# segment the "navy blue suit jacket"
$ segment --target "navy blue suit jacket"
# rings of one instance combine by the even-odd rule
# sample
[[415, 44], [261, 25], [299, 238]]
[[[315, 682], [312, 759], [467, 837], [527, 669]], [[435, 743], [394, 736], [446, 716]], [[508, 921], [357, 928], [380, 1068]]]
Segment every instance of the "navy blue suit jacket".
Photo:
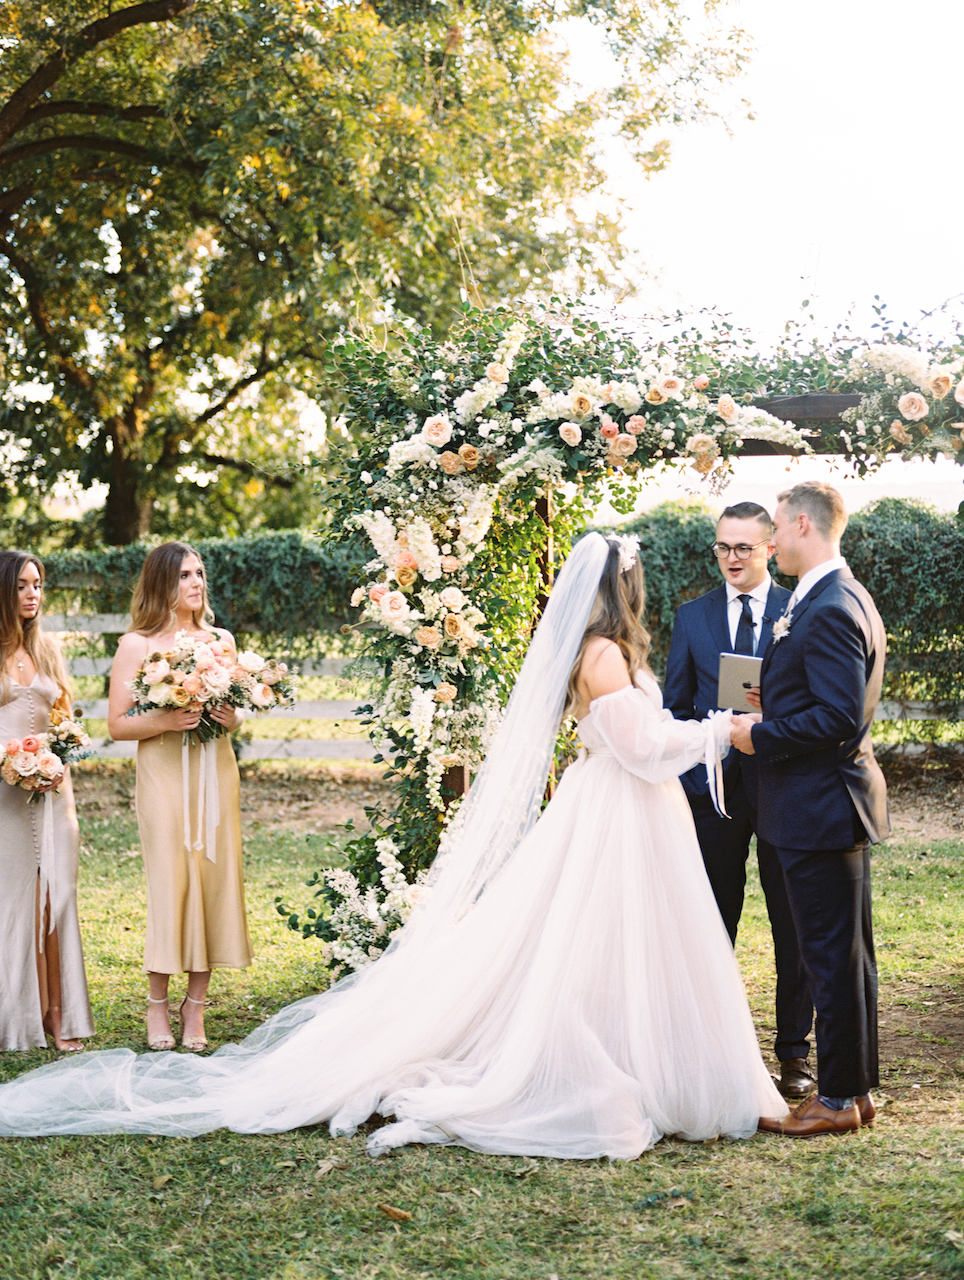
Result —
[[[728, 624], [726, 584], [722, 583], [718, 588], [680, 606], [677, 612], [670, 644], [664, 684], [664, 705], [678, 719], [701, 719], [718, 706], [717, 697], [720, 653], [733, 651]], [[763, 656], [771, 637], [773, 622], [783, 614], [791, 593], [773, 582], [766, 603], [757, 654]], [[701, 764], [682, 776], [684, 788], [691, 797], [708, 796], [705, 767]], [[724, 761], [724, 776], [731, 785], [741, 770], [741, 754], [731, 749]]]
[[854, 828], [855, 815], [873, 843], [884, 838], [889, 832], [885, 782], [873, 754], [870, 730], [880, 696], [886, 649], [885, 629], [869, 592], [845, 569], [837, 569], [821, 579], [793, 609], [789, 627], [765, 652], [761, 676], [763, 722], [754, 726], [752, 736], [758, 775], [758, 832], [779, 849], [828, 850], [850, 848], [861, 836]]

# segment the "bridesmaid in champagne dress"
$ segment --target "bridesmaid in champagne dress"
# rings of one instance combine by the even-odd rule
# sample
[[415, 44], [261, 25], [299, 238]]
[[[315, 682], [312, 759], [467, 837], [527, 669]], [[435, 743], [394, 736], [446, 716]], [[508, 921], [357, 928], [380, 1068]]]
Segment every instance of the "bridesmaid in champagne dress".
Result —
[[[83, 1048], [81, 1038], [94, 1034], [77, 916], [78, 831], [69, 771], [57, 792], [47, 791], [37, 804], [29, 804], [27, 791], [0, 781], [0, 960], [0, 1050], [21, 1050], [46, 1046], [48, 1033], [61, 1051], [75, 1052]], [[70, 696], [63, 660], [55, 640], [40, 628], [43, 568], [39, 559], [23, 551], [0, 550], [0, 746], [47, 731], [54, 706], [69, 712]]]
[[[144, 967], [149, 979], [147, 1037], [150, 1049], [174, 1049], [168, 1002], [169, 975], [187, 972], [187, 991], [180, 1008], [183, 1047], [194, 1051], [205, 1050], [204, 1003], [212, 968], [246, 968], [252, 957], [243, 892], [238, 765], [227, 735], [202, 745], [185, 736], [198, 727], [200, 712], [197, 705], [133, 715], [129, 684], [148, 655], [169, 650], [178, 631], [208, 642], [215, 638], [235, 650], [231, 634], [211, 626], [203, 563], [195, 551], [181, 542], [171, 542], [154, 549], [146, 558], [133, 596], [131, 629], [120, 640], [110, 675], [109, 732], [115, 740], [137, 740], [137, 812], [147, 884], [147, 925]], [[244, 714], [235, 708], [223, 704], [208, 711], [229, 732], [238, 727]]]

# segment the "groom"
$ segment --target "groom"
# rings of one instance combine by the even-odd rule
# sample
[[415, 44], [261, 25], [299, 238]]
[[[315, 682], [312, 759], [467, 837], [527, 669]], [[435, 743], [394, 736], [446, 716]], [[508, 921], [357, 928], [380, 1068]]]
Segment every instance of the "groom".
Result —
[[[791, 593], [771, 580], [767, 565], [773, 553], [773, 527], [768, 511], [754, 502], [744, 502], [725, 508], [717, 524], [713, 549], [724, 582], [712, 591], [679, 607], [671, 638], [664, 684], [664, 704], [677, 719], [702, 718], [718, 706], [719, 657], [722, 652], [765, 653], [775, 622], [783, 613]], [[691, 808], [706, 871], [731, 942], [735, 944], [744, 901], [747, 860], [752, 839], [757, 830], [755, 763], [732, 749], [723, 764], [726, 819], [716, 812], [708, 791], [705, 768], [701, 765], [683, 775], [681, 780]], [[780, 1062], [779, 1089], [789, 1099], [804, 1099], [816, 1086], [807, 1061], [813, 1009], [779, 861], [772, 845], [758, 836], [757, 857], [773, 938], [777, 977], [775, 1054]]]
[[802, 483], [780, 494], [774, 521], [776, 558], [780, 569], [799, 581], [763, 661], [760, 694], [763, 716], [734, 716], [731, 733], [734, 746], [757, 760], [759, 832], [774, 845], [781, 864], [816, 1010], [819, 1093], [782, 1120], [762, 1119], [759, 1128], [797, 1138], [847, 1132], [872, 1122], [876, 1111], [869, 1092], [878, 1082], [876, 1001], [877, 981], [871, 918], [869, 844], [883, 839], [889, 831], [885, 783], [873, 754], [869, 731], [880, 695], [886, 644], [883, 625], [870, 594], [854, 579], [839, 551], [847, 519], [841, 495], [827, 483]]

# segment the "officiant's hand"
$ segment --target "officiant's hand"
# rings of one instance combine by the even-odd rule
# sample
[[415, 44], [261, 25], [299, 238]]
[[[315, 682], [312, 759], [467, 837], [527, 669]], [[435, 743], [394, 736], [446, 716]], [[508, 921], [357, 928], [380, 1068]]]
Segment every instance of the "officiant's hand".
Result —
[[755, 708], [758, 712], [762, 711], [762, 705], [760, 695], [760, 686], [749, 688], [746, 693], [746, 699], [749, 704]]
[[751, 755], [755, 753], [751, 733], [753, 726], [761, 721], [762, 716], [755, 714], [732, 715], [730, 730], [731, 741], [732, 745], [745, 754]]

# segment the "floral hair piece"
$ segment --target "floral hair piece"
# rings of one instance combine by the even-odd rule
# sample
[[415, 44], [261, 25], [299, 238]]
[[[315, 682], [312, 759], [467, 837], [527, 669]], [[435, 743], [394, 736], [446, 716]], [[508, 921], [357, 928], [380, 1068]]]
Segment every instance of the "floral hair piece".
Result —
[[620, 568], [620, 573], [626, 573], [631, 570], [638, 555], [640, 544], [639, 536], [634, 535], [615, 535], [609, 538], [610, 544], [616, 546], [619, 552]]

